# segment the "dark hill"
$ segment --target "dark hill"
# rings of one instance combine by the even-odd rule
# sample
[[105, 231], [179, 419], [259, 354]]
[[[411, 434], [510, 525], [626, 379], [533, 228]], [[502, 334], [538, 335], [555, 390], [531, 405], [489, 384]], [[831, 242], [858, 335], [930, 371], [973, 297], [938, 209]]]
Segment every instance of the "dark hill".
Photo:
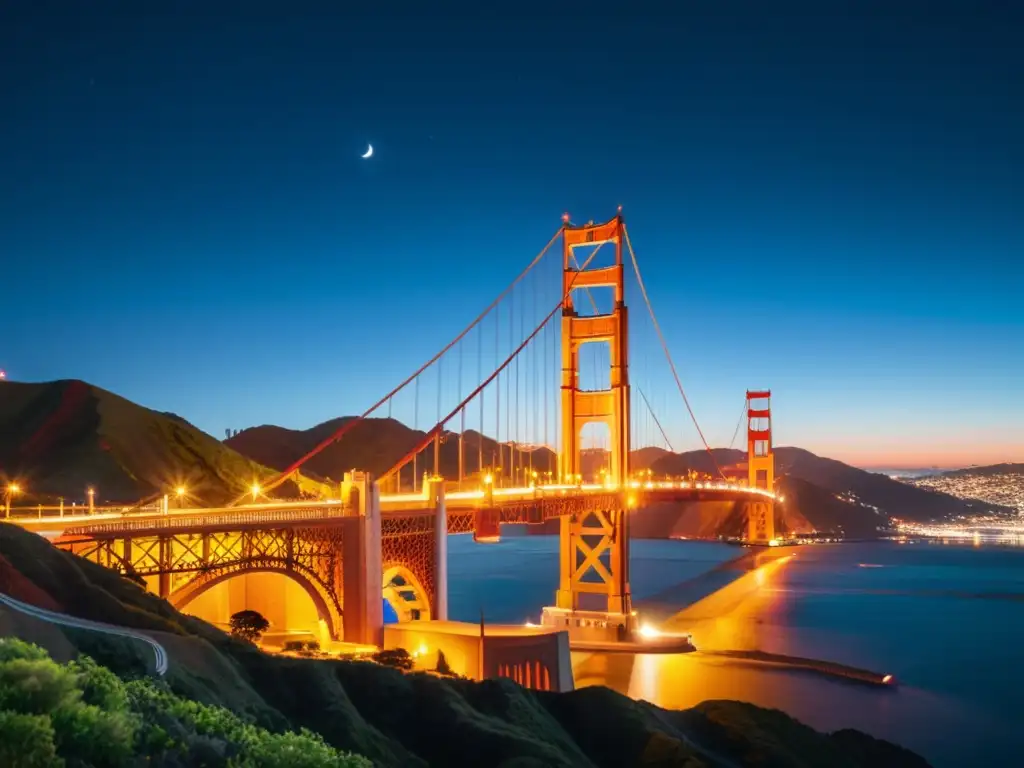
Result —
[[[851, 502], [873, 520], [875, 507], [884, 515], [923, 521], [977, 513], [980, 502], [972, 502], [897, 481], [883, 475], [865, 471], [832, 459], [821, 457], [803, 449], [792, 447], [780, 447], [775, 450], [777, 478], [792, 477], [818, 487]], [[655, 472], [682, 475], [690, 470], [715, 475], [714, 464], [706, 451], [692, 451], [678, 454], [670, 454], [655, 462], [652, 468]], [[713, 449], [715, 459], [721, 467], [746, 461], [746, 454], [739, 450]], [[832, 529], [830, 522], [817, 520], [815, 506], [801, 506], [801, 512], [822, 530]], [[825, 498], [815, 494], [818, 506]], [[806, 499], [812, 498], [809, 488], [805, 488]], [[853, 523], [844, 514], [834, 519], [847, 518], [847, 524]], [[838, 508], [828, 515], [834, 518]]]
[[864, 471], [835, 460], [823, 458], [801, 448], [786, 447], [777, 449], [778, 472], [800, 478], [857, 502], [876, 507], [884, 514], [906, 519], [924, 521], [976, 514], [983, 509], [1009, 510], [973, 500], [964, 500], [953, 496], [900, 482], [885, 475]]
[[97, 503], [134, 503], [145, 497], [167, 493], [180, 484], [186, 486], [194, 503], [220, 504], [246, 491], [252, 483], [274, 474], [270, 470], [237, 453], [174, 414], [161, 414], [82, 381], [68, 380], [40, 384], [0, 382], [0, 471], [8, 478], [18, 480], [30, 496], [21, 500], [43, 504], [58, 496], [82, 500], [89, 485], [97, 489]]
[[670, 451], [664, 448], [655, 446], [648, 446], [631, 451], [630, 458], [630, 466], [632, 470], [645, 470], [652, 467], [656, 462], [667, 456], [672, 455]]
[[968, 477], [972, 476], [985, 477], [1008, 475], [1024, 474], [1024, 463], [1001, 463], [1001, 464], [982, 466], [975, 466], [941, 473], [941, 477]]
[[[367, 418], [354, 426], [340, 439], [310, 459], [304, 467], [311, 473], [338, 482], [346, 470], [359, 469], [380, 475], [390, 469], [413, 449], [425, 434], [391, 418]], [[293, 430], [271, 425], [265, 425], [244, 430], [225, 441], [228, 446], [255, 461], [278, 470], [284, 470], [355, 417], [340, 417], [305, 430]], [[463, 438], [463, 473], [467, 477], [479, 472], [481, 461], [485, 469], [501, 468], [502, 472], [511, 472], [514, 466], [521, 477], [532, 471], [556, 471], [554, 454], [545, 447], [530, 450], [499, 443], [473, 430], [467, 430]], [[448, 479], [458, 478], [458, 434], [448, 432], [443, 437], [440, 452], [440, 473]], [[428, 447], [418, 458], [418, 471], [433, 470], [433, 448]], [[406, 469], [402, 476], [411, 483], [411, 469]]]
[[853, 538], [873, 538], [879, 535], [879, 528], [888, 529], [888, 517], [870, 508], [864, 507], [860, 503], [839, 498], [836, 494], [801, 478], [787, 475], [779, 478], [777, 490], [784, 500], [779, 506], [783, 521], [787, 529], [800, 533], [810, 532], [831, 533]]
[[[619, 768], [626, 766], [676, 766], [693, 768], [731, 765], [863, 767], [928, 766], [921, 757], [892, 744], [849, 729], [826, 736], [778, 712], [736, 702], [710, 700], [683, 712], [663, 710], [596, 686], [565, 694], [533, 693], [507, 680], [452, 681], [425, 674], [407, 674], [366, 662], [327, 661], [270, 656], [193, 618], [176, 613], [167, 603], [113, 572], [57, 550], [41, 538], [10, 525], [0, 523], [0, 589], [28, 602], [42, 601], [77, 616], [149, 630], [167, 648], [171, 661], [167, 682], [175, 693], [205, 703], [222, 705], [271, 730], [308, 728], [321, 734], [328, 744], [367, 756], [378, 766], [547, 766]], [[139, 651], [122, 638], [57, 627], [0, 608], [0, 631], [41, 643], [56, 657], [81, 650], [122, 675], [139, 675], [145, 665]]]

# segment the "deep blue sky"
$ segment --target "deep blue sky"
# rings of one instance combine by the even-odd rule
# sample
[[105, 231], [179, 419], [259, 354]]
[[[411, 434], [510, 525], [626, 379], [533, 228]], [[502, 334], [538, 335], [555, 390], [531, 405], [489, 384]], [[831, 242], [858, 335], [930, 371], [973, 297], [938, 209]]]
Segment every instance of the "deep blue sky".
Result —
[[[609, 218], [622, 203], [649, 287], [698, 415], [712, 443], [729, 442], [745, 388], [767, 385], [775, 392], [776, 440], [868, 465], [1024, 460], [1024, 266], [1024, 128], [1022, 14], [1011, 3], [915, 2], [650, 4], [664, 13], [590, 2], [565, 13], [524, 8], [503, 18], [487, 4], [392, 7], [376, 16], [345, 14], [341, 3], [21, 2], [0, 7], [0, 260], [0, 365], [15, 380], [85, 379], [154, 408], [180, 413], [212, 433], [269, 422], [298, 428], [361, 409], [414, 368], [485, 305], [550, 237], [565, 209], [577, 220]], [[681, 413], [665, 382], [662, 406]], [[358, 159], [368, 141], [377, 149], [371, 162]], [[692, 428], [675, 447], [697, 445]]]

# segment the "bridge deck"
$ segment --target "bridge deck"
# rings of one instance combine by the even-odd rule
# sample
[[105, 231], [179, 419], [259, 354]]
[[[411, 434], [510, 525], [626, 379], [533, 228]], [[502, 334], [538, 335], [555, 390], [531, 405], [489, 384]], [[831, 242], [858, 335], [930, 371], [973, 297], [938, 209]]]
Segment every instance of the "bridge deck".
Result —
[[[475, 514], [481, 510], [491, 510], [502, 523], [541, 523], [548, 519], [593, 508], [607, 509], [622, 505], [632, 508], [652, 503], [709, 500], [737, 500], [761, 497], [774, 498], [773, 494], [760, 489], [713, 483], [648, 482], [633, 483], [622, 489], [600, 485], [561, 485], [450, 492], [445, 497], [449, 533], [463, 533], [473, 531]], [[279, 501], [230, 507], [129, 511], [105, 510], [90, 514], [12, 516], [8, 521], [49, 537], [65, 535], [110, 536], [193, 529], [254, 528], [277, 524], [325, 524], [353, 513], [340, 498], [321, 501]], [[434, 515], [434, 502], [423, 493], [382, 495], [379, 499], [382, 518]]]

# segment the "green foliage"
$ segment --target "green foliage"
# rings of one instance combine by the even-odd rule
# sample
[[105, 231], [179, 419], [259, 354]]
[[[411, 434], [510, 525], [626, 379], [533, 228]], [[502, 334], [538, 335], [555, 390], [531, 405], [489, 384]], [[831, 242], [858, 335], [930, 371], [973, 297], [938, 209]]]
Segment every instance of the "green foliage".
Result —
[[6, 710], [0, 710], [0, 765], [16, 768], [56, 768], [65, 764], [57, 755], [54, 730], [49, 718], [45, 715], [24, 714]]
[[401, 648], [381, 650], [370, 657], [377, 663], [382, 665], [404, 670], [411, 670], [414, 665], [413, 659], [405, 648]]
[[232, 615], [229, 621], [232, 635], [255, 643], [270, 626], [269, 621], [258, 612], [253, 610], [243, 610]]
[[13, 659], [0, 664], [0, 709], [17, 711], [28, 714], [47, 714], [59, 708], [71, 705], [80, 695], [75, 678], [67, 668], [58, 665], [49, 660]]
[[17, 659], [32, 660], [44, 660], [49, 659], [49, 654], [42, 648], [33, 644], [27, 643], [17, 638], [11, 637], [0, 643], [0, 663]]
[[27, 768], [73, 765], [112, 768], [140, 761], [170, 766], [209, 765], [238, 767], [369, 768], [371, 764], [364, 758], [336, 750], [311, 731], [272, 733], [249, 722], [226, 709], [199, 703], [176, 695], [163, 683], [140, 678], [127, 683], [86, 656], [64, 666], [52, 661], [43, 650], [13, 638], [0, 638], [0, 765]]

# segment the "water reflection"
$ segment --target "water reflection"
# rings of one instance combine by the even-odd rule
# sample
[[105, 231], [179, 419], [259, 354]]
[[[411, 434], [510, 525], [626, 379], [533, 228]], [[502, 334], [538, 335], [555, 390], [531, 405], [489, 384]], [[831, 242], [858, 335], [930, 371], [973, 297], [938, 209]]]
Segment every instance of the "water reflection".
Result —
[[[674, 615], [667, 628], [692, 632], [696, 647], [706, 650], [757, 650], [836, 661], [881, 672], [894, 672], [905, 683], [897, 689], [872, 688], [853, 682], [706, 654], [617, 656], [597, 654], [573, 654], [578, 685], [604, 684], [625, 694], [669, 708], [687, 708], [709, 699], [734, 699], [783, 710], [823, 731], [854, 727], [915, 749], [938, 766], [1015, 765], [1016, 722], [1021, 712], [1022, 656], [1016, 639], [1024, 629], [1024, 556], [997, 550], [919, 550], [909, 557], [893, 544], [861, 548], [847, 547], [805, 547], [794, 560], [762, 570], [747, 588], [726, 589], [711, 599]], [[984, 632], [951, 632], [951, 627], [985, 627]], [[984, 659], [962, 644], [968, 636]], [[876, 568], [859, 567], [872, 559]]]
[[[916, 750], [937, 766], [1018, 765], [1020, 739], [1017, 730], [1024, 707], [1024, 550], [974, 545], [973, 535], [954, 547], [922, 542], [804, 546], [795, 549], [796, 558], [754, 580], [753, 589], [732, 589], [681, 614], [679, 609], [736, 578], [722, 566], [741, 552], [734, 547], [694, 542], [633, 541], [631, 563], [634, 594], [646, 617], [692, 632], [697, 648], [748, 649], [828, 660], [898, 676], [900, 687], [889, 690], [698, 653], [679, 656], [607, 654], [573, 654], [577, 686], [604, 684], [627, 695], [671, 708], [687, 708], [708, 699], [734, 699], [780, 709], [821, 730], [857, 728]], [[510, 538], [495, 546], [475, 545], [468, 536], [450, 539], [450, 605], [453, 618], [475, 622], [483, 605], [490, 621], [523, 622], [551, 600], [557, 577], [557, 541], [552, 537]]]

